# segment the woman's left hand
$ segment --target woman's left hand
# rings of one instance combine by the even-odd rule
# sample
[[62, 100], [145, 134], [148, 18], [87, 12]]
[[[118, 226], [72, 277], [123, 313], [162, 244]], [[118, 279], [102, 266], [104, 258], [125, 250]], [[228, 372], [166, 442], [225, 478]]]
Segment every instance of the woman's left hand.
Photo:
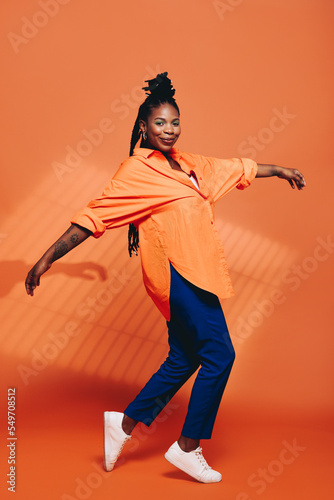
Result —
[[276, 172], [277, 177], [287, 180], [294, 190], [295, 186], [300, 190], [304, 188], [306, 184], [304, 177], [302, 173], [296, 169], [294, 169], [283, 167], [277, 167], [277, 174]]

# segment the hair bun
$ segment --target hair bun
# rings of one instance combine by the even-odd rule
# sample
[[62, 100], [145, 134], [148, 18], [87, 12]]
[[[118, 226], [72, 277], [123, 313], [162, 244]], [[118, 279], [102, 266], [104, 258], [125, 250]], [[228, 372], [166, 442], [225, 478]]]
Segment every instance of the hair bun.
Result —
[[167, 76], [169, 72], [165, 72], [157, 75], [154, 79], [150, 80], [146, 80], [148, 86], [142, 88], [147, 92], [145, 92], [147, 96], [158, 96], [156, 97], [164, 96], [168, 96], [173, 97], [175, 93], [175, 89], [173, 88], [171, 80]]

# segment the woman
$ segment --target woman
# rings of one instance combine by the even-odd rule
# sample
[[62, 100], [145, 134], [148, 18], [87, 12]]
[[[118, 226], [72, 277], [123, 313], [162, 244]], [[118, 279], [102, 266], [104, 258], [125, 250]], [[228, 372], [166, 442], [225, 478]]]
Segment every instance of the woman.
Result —
[[[149, 426], [166, 404], [191, 375], [200, 367], [193, 386], [185, 422], [179, 438], [164, 455], [169, 462], [201, 482], [208, 483], [221, 481], [221, 474], [209, 467], [202, 454], [200, 439], [210, 439], [218, 408], [235, 358], [220, 300], [234, 295], [226, 265], [223, 248], [214, 224], [213, 206], [216, 201], [235, 187], [245, 189], [255, 177], [277, 176], [288, 181], [292, 188], [302, 189], [306, 184], [303, 176], [298, 170], [256, 163], [249, 159], [222, 160], [178, 151], [174, 146], [181, 133], [179, 109], [173, 97], [175, 92], [165, 72], [148, 82], [146, 99], [140, 107], [132, 134], [130, 156], [122, 164], [100, 197], [95, 199], [73, 217], [70, 228], [56, 241], [29, 272], [26, 281], [26, 292], [32, 296], [42, 274], [48, 270], [54, 262], [91, 235], [98, 238], [108, 229], [129, 224], [129, 254], [138, 253], [139, 241], [144, 283], [147, 291], [167, 321], [170, 351], [166, 360], [124, 412], [104, 412], [104, 461], [106, 470], [111, 471], [124, 445], [131, 437], [132, 430], [139, 421]], [[135, 147], [140, 139], [140, 148]]]

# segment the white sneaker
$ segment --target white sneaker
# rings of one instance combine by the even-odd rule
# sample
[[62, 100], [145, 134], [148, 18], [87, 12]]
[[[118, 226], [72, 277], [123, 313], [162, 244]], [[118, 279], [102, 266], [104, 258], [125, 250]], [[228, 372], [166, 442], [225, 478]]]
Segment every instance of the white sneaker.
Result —
[[122, 422], [124, 415], [123, 413], [115, 412], [110, 412], [106, 411], [108, 412], [104, 412], [104, 465], [106, 471], [110, 471], [113, 469], [116, 462], [126, 442], [131, 439], [131, 435], [125, 433], [122, 428]]
[[222, 475], [218, 472], [212, 469], [207, 463], [202, 454], [202, 448], [200, 447], [190, 452], [184, 452], [179, 446], [176, 441], [165, 454], [165, 459], [175, 466], [199, 481], [205, 483], [209, 483], [220, 482], [222, 479]]

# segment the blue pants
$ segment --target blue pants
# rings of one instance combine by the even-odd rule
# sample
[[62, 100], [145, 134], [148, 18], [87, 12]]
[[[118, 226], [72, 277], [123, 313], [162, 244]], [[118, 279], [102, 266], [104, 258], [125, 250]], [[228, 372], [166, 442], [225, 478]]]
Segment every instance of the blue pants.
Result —
[[171, 320], [167, 322], [170, 348], [168, 356], [157, 372], [150, 379], [135, 399], [124, 411], [126, 415], [149, 426], [167, 403], [196, 370], [200, 367], [193, 386], [186, 417], [181, 434], [186, 437], [194, 439], [210, 439], [218, 409], [233, 363], [235, 355], [219, 300], [216, 296], [195, 286], [182, 277], [171, 265], [171, 283], [170, 296]]

